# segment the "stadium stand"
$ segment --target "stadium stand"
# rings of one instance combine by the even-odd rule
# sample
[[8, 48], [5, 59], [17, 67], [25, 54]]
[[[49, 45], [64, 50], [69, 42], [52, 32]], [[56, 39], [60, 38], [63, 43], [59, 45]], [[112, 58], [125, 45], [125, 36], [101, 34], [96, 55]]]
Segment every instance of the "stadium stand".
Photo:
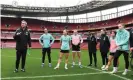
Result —
[[[64, 23], [51, 22], [45, 21], [34, 19], [28, 19], [16, 18], [6, 17], [2, 17], [1, 20], [2, 22], [1, 27], [2, 33], [1, 37], [2, 41], [1, 47], [9, 47], [14, 48], [15, 46], [15, 41], [14, 43], [13, 38], [14, 32], [20, 25], [21, 20], [26, 20], [28, 23], [28, 27], [31, 32], [31, 37], [33, 41], [32, 43], [32, 47], [35, 48], [41, 48], [40, 44], [39, 44], [38, 40], [41, 34], [43, 34], [43, 28], [40, 27], [42, 26], [44, 26], [53, 34], [54, 38], [58, 41], [55, 41], [55, 42], [52, 46], [52, 48], [58, 48], [61, 46], [58, 43], [59, 38], [60, 38], [62, 30], [64, 30], [64, 26], [65, 26], [67, 25]], [[83, 31], [81, 34], [84, 36], [83, 37], [85, 41], [87, 37], [87, 35], [83, 35], [86, 32], [86, 30], [98, 29], [105, 28], [110, 28], [117, 27], [117, 25], [118, 23], [131, 24], [133, 23], [133, 14], [132, 14], [122, 17], [114, 19], [104, 21], [89, 23], [72, 23], [74, 24], [70, 23], [68, 25], [67, 23], [68, 27], [67, 29], [71, 31], [78, 28], [76, 27], [80, 25], [79, 30], [80, 31], [84, 30]], [[88, 44], [84, 43], [81, 45], [83, 49], [87, 49], [87, 45]], [[56, 25], [56, 26], [54, 29], [53, 26], [54, 26]], [[11, 26], [6, 26], [7, 24]], [[57, 31], [58, 31], [57, 33], [53, 33]], [[3, 41], [7, 40], [6, 41], [6, 42]], [[130, 27], [132, 27], [131, 25]], [[42, 25], [43, 24], [45, 25]]]

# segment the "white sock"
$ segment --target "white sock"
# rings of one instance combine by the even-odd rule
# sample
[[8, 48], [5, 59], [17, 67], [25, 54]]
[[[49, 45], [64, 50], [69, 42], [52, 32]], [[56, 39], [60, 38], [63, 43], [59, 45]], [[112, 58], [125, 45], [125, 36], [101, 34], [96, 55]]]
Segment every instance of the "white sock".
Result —
[[75, 65], [75, 62], [71, 63], [74, 65]]
[[105, 65], [103, 65], [102, 68], [104, 67], [105, 69]]
[[42, 63], [43, 65], [45, 64], [43, 63]]
[[117, 67], [113, 67], [113, 70], [117, 71]]
[[67, 67], [67, 63], [65, 63], [65, 67]]
[[128, 72], [128, 69], [125, 69], [125, 72]]
[[81, 65], [81, 62], [79, 62], [79, 65]]
[[49, 65], [51, 64], [50, 62]]
[[59, 67], [60, 65], [58, 62], [56, 67]]

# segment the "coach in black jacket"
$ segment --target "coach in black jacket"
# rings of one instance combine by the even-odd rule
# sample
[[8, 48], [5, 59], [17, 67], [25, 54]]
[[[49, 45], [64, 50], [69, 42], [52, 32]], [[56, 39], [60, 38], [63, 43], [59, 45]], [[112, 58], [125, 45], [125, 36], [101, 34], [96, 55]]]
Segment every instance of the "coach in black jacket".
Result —
[[[101, 53], [103, 66], [100, 68], [103, 69], [105, 68], [105, 66], [108, 62], [107, 53], [109, 52], [110, 44], [108, 36], [107, 37], [105, 29], [102, 29], [101, 31], [100, 44], [100, 51]], [[105, 64], [105, 63], [106, 63], [106, 64]]]
[[27, 28], [27, 22], [23, 20], [21, 22], [21, 27], [17, 29], [14, 36], [13, 37], [16, 42], [16, 68], [14, 72], [18, 72], [19, 65], [20, 61], [21, 56], [22, 57], [22, 61], [21, 70], [23, 72], [25, 72], [25, 64], [27, 49], [27, 45], [28, 43], [30, 48], [31, 46], [31, 40], [30, 33]]
[[92, 66], [92, 54], [94, 58], [95, 67], [97, 67], [97, 63], [96, 50], [97, 41], [93, 32], [92, 34], [91, 32], [90, 37], [89, 35], [87, 39], [88, 43], [88, 48], [89, 52], [90, 64], [87, 66]]

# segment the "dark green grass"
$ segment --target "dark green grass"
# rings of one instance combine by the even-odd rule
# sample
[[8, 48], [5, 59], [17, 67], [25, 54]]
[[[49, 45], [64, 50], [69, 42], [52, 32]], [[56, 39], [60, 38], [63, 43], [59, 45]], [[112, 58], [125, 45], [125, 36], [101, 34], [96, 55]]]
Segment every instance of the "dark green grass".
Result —
[[[54, 68], [56, 65], [58, 59], [59, 53], [59, 49], [52, 49], [52, 54], [51, 52], [52, 60], [52, 68], [49, 68], [48, 66], [48, 62], [46, 59], [45, 63], [45, 67], [43, 69], [41, 66], [41, 58], [42, 54], [41, 53], [41, 49], [32, 49], [31, 51], [31, 55], [27, 55], [26, 66], [26, 72], [22, 72], [21, 73], [20, 68], [18, 73], [13, 73], [13, 72], [15, 68], [15, 61], [16, 57], [15, 49], [2, 49], [1, 52], [1, 70], [2, 74], [1, 76], [2, 78], [11, 77], [27, 77], [42, 76], [59, 75], [63, 75], [70, 74], [68, 75], [74, 74], [91, 73], [98, 73], [101, 71], [94, 70], [84, 67], [81, 69], [77, 66], [76, 66], [73, 68], [71, 68], [71, 64], [68, 64], [68, 68], [70, 69], [66, 70], [64, 68], [64, 62], [61, 63], [60, 69], [58, 70], [54, 70]], [[105, 79], [112, 80], [122, 80], [122, 79], [113, 75], [107, 73], [101, 74], [93, 74], [73, 76], [68, 76], [56, 77], [38, 78], [32, 79], [34, 78], [26, 79], [19, 79], [22, 80], [88, 80], [86, 79], [93, 80], [107, 80]], [[89, 63], [88, 51], [86, 50], [82, 50], [82, 65], [87, 66]], [[124, 59], [122, 55], [119, 60], [120, 63], [119, 67], [119, 71], [125, 70], [124, 69]], [[120, 76], [130, 79], [132, 79], [133, 80], [133, 76], [131, 76], [131, 72], [130, 70], [126, 76], [122, 76], [122, 72], [118, 72], [117, 74], [114, 74]], [[100, 69], [102, 65], [101, 58], [99, 51], [97, 52], [98, 64], [98, 68], [95, 69]], [[72, 53], [70, 53], [69, 59], [69, 63], [72, 63]], [[112, 70], [112, 66], [111, 66], [108, 72]], [[78, 60], [76, 59], [77, 60], [77, 64], [78, 64]], [[92, 68], [96, 68], [94, 67], [92, 66]], [[15, 80], [13, 79], [12, 79], [10, 80]], [[47, 59], [47, 55], [46, 58]], [[64, 57], [63, 60], [64, 61]], [[21, 68], [21, 65], [20, 66]]]

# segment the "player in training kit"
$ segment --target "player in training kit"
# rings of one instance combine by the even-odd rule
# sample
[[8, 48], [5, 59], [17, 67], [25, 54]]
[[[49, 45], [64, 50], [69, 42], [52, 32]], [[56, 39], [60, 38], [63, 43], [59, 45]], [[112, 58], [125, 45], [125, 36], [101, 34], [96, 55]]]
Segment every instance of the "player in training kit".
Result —
[[25, 63], [26, 59], [27, 47], [28, 47], [27, 44], [28, 44], [30, 49], [31, 45], [31, 40], [30, 33], [27, 26], [27, 22], [24, 20], [22, 20], [21, 23], [21, 27], [17, 29], [14, 36], [13, 37], [16, 42], [16, 70], [15, 68], [14, 72], [18, 72], [18, 71], [20, 60], [22, 57], [22, 61], [21, 70], [23, 72], [25, 72]]
[[72, 43], [72, 61], [73, 59], [72, 67], [74, 67], [75, 63], [75, 57], [77, 53], [79, 63], [79, 67], [82, 68], [81, 63], [81, 56], [80, 52], [81, 54], [80, 48], [80, 44], [84, 42], [83, 41], [82, 37], [78, 34], [77, 30], [74, 30], [73, 35], [71, 35]]
[[[49, 66], [49, 67], [53, 66], [51, 64], [51, 46], [54, 42], [54, 40], [53, 36], [49, 33], [48, 32], [48, 31], [45, 27], [44, 32], [46, 32], [42, 35], [41, 36], [39, 39], [39, 42], [42, 46], [42, 65], [40, 66], [44, 67], [45, 58], [46, 52], [48, 56]], [[52, 43], [51, 41], [52, 39]]]
[[125, 62], [125, 69], [123, 73], [122, 74], [122, 75], [126, 75], [128, 71], [129, 65], [129, 52], [128, 54], [129, 48], [129, 39], [130, 35], [128, 31], [125, 29], [124, 30], [124, 25], [123, 24], [119, 24], [118, 27], [120, 29], [117, 30], [116, 39], [115, 38], [116, 44], [118, 48], [114, 56], [114, 64], [113, 62], [114, 66], [113, 71], [110, 73], [116, 73], [117, 71], [117, 62], [121, 54], [123, 53], [124, 58]]
[[106, 32], [105, 29], [102, 29], [101, 31], [100, 44], [100, 49], [102, 60], [103, 66], [100, 68], [103, 69], [105, 68], [105, 64], [106, 66], [108, 62], [108, 58], [107, 55], [109, 51], [110, 45], [109, 39], [107, 35], [106, 36]]
[[67, 30], [63, 30], [63, 34], [60, 39], [61, 47], [61, 48], [59, 56], [58, 62], [55, 68], [53, 69], [58, 69], [60, 65], [63, 55], [65, 55], [65, 69], [68, 69], [67, 64], [68, 66], [68, 60], [70, 47], [71, 37], [66, 33], [68, 33]]

